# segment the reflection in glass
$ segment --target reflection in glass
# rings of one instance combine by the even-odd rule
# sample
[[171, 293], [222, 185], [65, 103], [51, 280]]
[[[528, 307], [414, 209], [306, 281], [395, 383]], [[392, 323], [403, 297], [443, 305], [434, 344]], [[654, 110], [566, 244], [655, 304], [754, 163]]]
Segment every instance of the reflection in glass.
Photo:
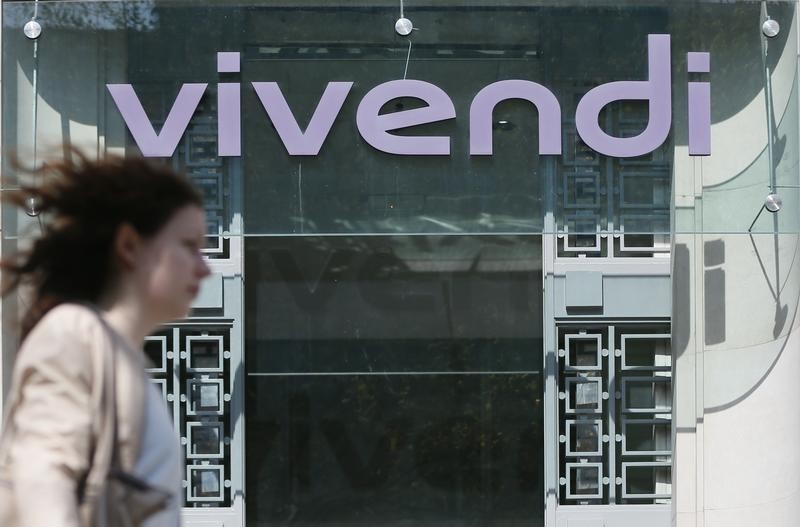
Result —
[[671, 492], [671, 468], [669, 465], [665, 466], [652, 466], [644, 465], [638, 466], [634, 465], [625, 467], [625, 491], [628, 496], [669, 496]]
[[569, 337], [567, 341], [569, 348], [569, 366], [576, 367], [587, 367], [596, 368], [601, 366], [600, 361], [599, 341], [596, 337], [588, 338], [581, 338]]
[[587, 466], [573, 466], [569, 467], [570, 486], [571, 494], [579, 496], [583, 495], [588, 496], [596, 496], [601, 494], [600, 483], [600, 467], [595, 465]]
[[652, 378], [635, 379], [631, 378], [624, 380], [624, 391], [626, 406], [627, 409], [645, 411], [649, 409], [656, 410], [669, 411], [672, 396], [671, 391], [671, 382], [668, 377], [651, 379]]
[[565, 179], [567, 187], [565, 208], [595, 207], [598, 203], [599, 197], [599, 174], [593, 172], [565, 173]]
[[217, 386], [208, 386], [204, 385], [200, 387], [200, 401], [199, 405], [200, 409], [207, 409], [214, 408], [218, 406], [218, 390]]
[[189, 337], [187, 340], [189, 356], [189, 368], [195, 370], [208, 370], [221, 371], [222, 367], [222, 339], [213, 337], [206, 338], [200, 337]]
[[215, 423], [207, 424], [195, 424], [190, 428], [191, 432], [190, 441], [190, 453], [194, 456], [217, 456], [221, 454], [221, 424]]
[[620, 216], [621, 230], [625, 233], [622, 239], [622, 250], [634, 250], [638, 248], [651, 248], [662, 249], [668, 244], [669, 226], [669, 217], [667, 213], [649, 214], [640, 214], [624, 214]]
[[221, 501], [223, 492], [221, 477], [222, 479], [222, 468], [218, 466], [190, 466], [189, 469], [190, 474], [189, 501]]
[[222, 385], [221, 381], [213, 380], [188, 380], [189, 391], [189, 415], [200, 414], [217, 414], [222, 413]]
[[570, 378], [566, 379], [567, 388], [569, 392], [568, 395], [570, 404], [567, 410], [588, 411], [594, 412], [600, 410], [600, 379], [589, 379], [581, 377], [576, 378]]
[[624, 429], [626, 450], [631, 453], [642, 452], [667, 452], [671, 451], [671, 424], [669, 421], [657, 422], [639, 422], [632, 420], [625, 421]]
[[492, 526], [534, 520], [543, 514], [543, 490], [541, 377], [537, 374], [438, 375], [434, 374], [398, 375], [387, 374], [355, 376], [249, 377], [250, 402], [247, 427], [248, 517], [262, 521], [282, 522], [293, 512], [297, 522], [315, 523], [334, 518], [343, 523], [360, 521], [370, 525], [393, 525], [400, 521], [441, 522], [454, 519]]
[[571, 427], [570, 434], [570, 451], [574, 453], [596, 453], [600, 451], [600, 424], [595, 421], [577, 421], [567, 425]]
[[671, 362], [671, 353], [669, 337], [641, 337], [625, 336], [623, 341], [624, 353], [624, 365], [627, 368], [658, 369], [669, 369]]
[[594, 215], [586, 215], [582, 216], [567, 216], [567, 240], [566, 249], [596, 250], [600, 250], [598, 231], [598, 218]]
[[664, 209], [668, 208], [670, 199], [670, 181], [668, 173], [658, 170], [649, 172], [627, 171], [620, 173], [620, 199], [622, 208], [659, 208]]

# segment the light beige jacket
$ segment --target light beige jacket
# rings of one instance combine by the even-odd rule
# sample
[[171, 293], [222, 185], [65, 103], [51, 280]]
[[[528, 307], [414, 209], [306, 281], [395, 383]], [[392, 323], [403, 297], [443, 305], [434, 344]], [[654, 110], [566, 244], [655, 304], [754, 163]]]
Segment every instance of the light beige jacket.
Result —
[[[34, 328], [25, 340], [18, 353], [7, 401], [17, 405], [9, 426], [13, 429], [11, 443], [0, 458], [6, 460], [3, 470], [10, 477], [19, 525], [30, 527], [78, 527], [86, 524], [87, 506], [78, 504], [79, 483], [86, 477], [99, 436], [103, 432], [102, 397], [104, 354], [115, 351], [118, 450], [121, 469], [131, 472], [135, 464], [143, 431], [143, 414], [148, 380], [144, 371], [146, 361], [143, 353], [132, 350], [107, 328], [92, 308], [76, 304], [63, 304], [51, 310]], [[103, 523], [92, 519], [89, 524], [98, 525]], [[92, 505], [88, 515], [95, 518]]]

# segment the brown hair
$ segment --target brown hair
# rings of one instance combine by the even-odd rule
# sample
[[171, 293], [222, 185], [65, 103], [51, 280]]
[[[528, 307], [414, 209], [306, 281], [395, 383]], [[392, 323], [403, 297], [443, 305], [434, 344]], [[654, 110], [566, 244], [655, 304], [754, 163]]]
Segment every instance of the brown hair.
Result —
[[187, 205], [202, 206], [202, 197], [185, 176], [176, 172], [166, 165], [154, 163], [138, 157], [126, 158], [112, 156], [95, 162], [73, 150], [71, 159], [46, 164], [29, 173], [42, 183], [37, 185], [23, 185], [17, 190], [4, 193], [3, 200], [30, 211], [32, 205], [39, 212], [42, 232], [29, 251], [21, 252], [0, 261], [3, 278], [3, 296], [22, 284], [31, 285], [33, 292], [33, 302], [23, 317], [21, 330], [23, 338], [50, 309], [63, 302], [97, 302], [110, 284], [116, 271], [112, 250], [114, 237], [120, 225], [128, 223], [144, 237], [153, 236], [165, 225], [177, 210]]

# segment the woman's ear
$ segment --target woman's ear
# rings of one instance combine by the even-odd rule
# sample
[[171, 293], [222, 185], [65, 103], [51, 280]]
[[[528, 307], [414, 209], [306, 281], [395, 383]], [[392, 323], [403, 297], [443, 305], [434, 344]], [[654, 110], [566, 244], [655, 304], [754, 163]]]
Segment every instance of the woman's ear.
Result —
[[114, 254], [123, 269], [135, 269], [139, 251], [142, 244], [142, 237], [134, 227], [128, 223], [122, 223], [116, 230], [113, 246], [114, 248]]

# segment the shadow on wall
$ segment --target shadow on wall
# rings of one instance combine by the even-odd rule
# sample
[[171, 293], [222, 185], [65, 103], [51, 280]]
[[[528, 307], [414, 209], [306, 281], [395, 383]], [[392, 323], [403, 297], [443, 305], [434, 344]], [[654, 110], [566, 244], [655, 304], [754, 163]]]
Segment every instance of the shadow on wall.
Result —
[[[781, 304], [780, 261], [776, 259], [775, 264], [775, 282], [774, 286], [765, 265], [760, 252], [755, 242], [752, 233], [749, 238], [760, 267], [772, 295], [775, 301], [775, 323], [773, 329], [773, 338], [777, 339], [780, 335], [786, 323], [788, 317], [789, 307], [786, 303]], [[777, 234], [774, 238], [775, 252], [778, 253], [779, 241]]]
[[672, 275], [673, 289], [673, 310], [672, 339], [673, 355], [675, 359], [681, 357], [688, 347], [692, 327], [691, 320], [691, 262], [690, 251], [686, 244], [679, 244], [675, 243], [673, 253], [673, 271]]
[[726, 336], [726, 313], [725, 309], [726, 303], [726, 280], [723, 266], [725, 262], [725, 242], [721, 239], [704, 242], [704, 340], [706, 345], [712, 345], [725, 342]]
[[[787, 331], [797, 327], [798, 311], [795, 307], [798, 278], [794, 265], [800, 255], [800, 242], [795, 235], [776, 235], [768, 237], [749, 237], [749, 243], [742, 237], [721, 237], [703, 242], [703, 289], [693, 291], [692, 284], [700, 269], [695, 272], [692, 237], [683, 239], [688, 243], [676, 243], [673, 254], [673, 352], [676, 362], [688, 348], [706, 351], [702, 375], [705, 387], [703, 396], [706, 414], [725, 410], [745, 399], [761, 386], [770, 375], [785, 351], [793, 351]], [[702, 300], [703, 342], [692, 343], [691, 336], [700, 330], [694, 321]], [[729, 316], [733, 324], [726, 325]], [[752, 245], [752, 251], [747, 250], [747, 245]], [[729, 280], [734, 285], [728, 289]]]
[[[706, 345], [719, 344], [726, 341], [726, 280], [724, 268], [725, 258], [725, 240], [718, 239], [704, 242], [704, 318], [705, 330], [704, 341]], [[690, 257], [689, 250], [685, 244], [676, 244], [674, 255], [673, 294], [675, 327], [680, 328], [689, 328], [691, 324], [690, 313]], [[761, 270], [767, 280], [770, 290], [775, 301], [775, 312], [772, 336], [777, 340], [786, 325], [789, 310], [787, 304], [781, 302], [780, 291], [770, 283], [769, 274], [765, 266], [759, 250], [751, 234], [750, 239]], [[680, 356], [688, 345], [689, 331], [675, 331], [673, 345], [676, 356]]]

